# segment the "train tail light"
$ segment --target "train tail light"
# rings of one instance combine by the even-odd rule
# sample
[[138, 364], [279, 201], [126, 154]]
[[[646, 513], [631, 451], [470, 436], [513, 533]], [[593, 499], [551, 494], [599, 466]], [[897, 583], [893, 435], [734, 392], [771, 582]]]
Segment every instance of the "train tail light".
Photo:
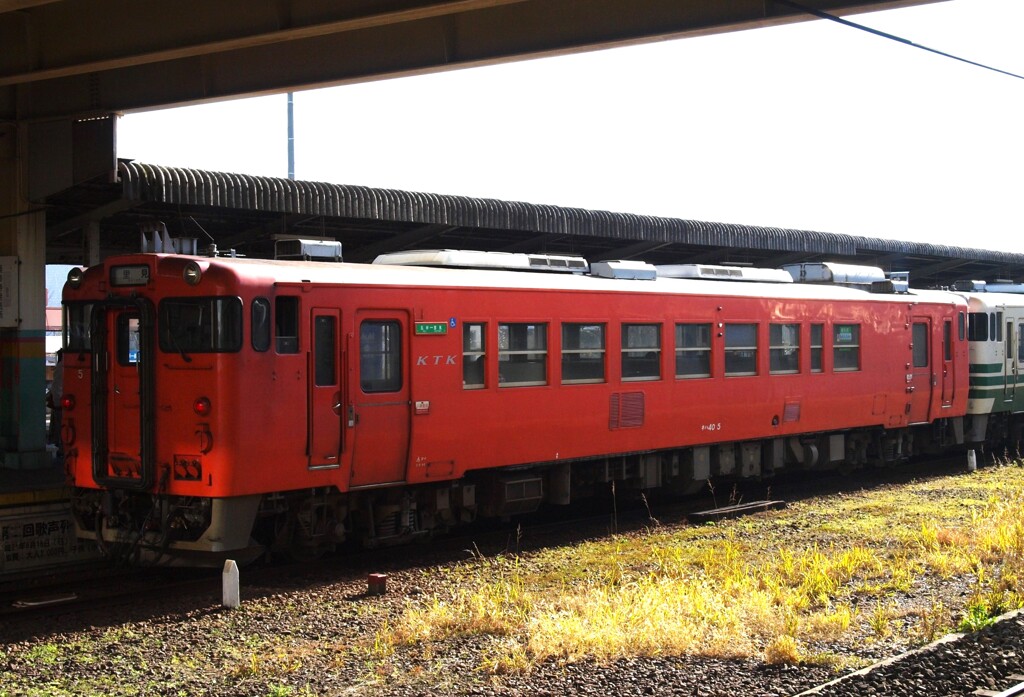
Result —
[[205, 397], [198, 397], [193, 404], [193, 411], [199, 416], [205, 418], [212, 412], [212, 405], [209, 399]]
[[60, 401], [60, 407], [65, 411], [70, 411], [74, 409], [76, 403], [75, 399], [73, 395], [67, 394], [69, 395], [63, 395]]

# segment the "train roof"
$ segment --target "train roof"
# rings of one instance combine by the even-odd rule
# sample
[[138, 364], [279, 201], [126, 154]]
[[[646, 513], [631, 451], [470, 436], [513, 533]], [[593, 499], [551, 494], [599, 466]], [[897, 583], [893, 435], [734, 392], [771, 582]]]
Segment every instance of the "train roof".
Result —
[[925, 302], [967, 304], [962, 293], [912, 289], [905, 293], [881, 293], [859, 288], [819, 283], [738, 282], [657, 276], [649, 279], [606, 278], [588, 274], [531, 272], [470, 268], [438, 268], [434, 267], [291, 260], [274, 260], [228, 257], [201, 257], [161, 254], [134, 254], [107, 258], [106, 266], [128, 265], [157, 257], [159, 266], [173, 260], [178, 265], [184, 260], [194, 260], [205, 270], [217, 267], [229, 270], [242, 280], [270, 284], [310, 283], [338, 285], [468, 288], [610, 292], [743, 297], [768, 297], [780, 299], [808, 299], [894, 303]]

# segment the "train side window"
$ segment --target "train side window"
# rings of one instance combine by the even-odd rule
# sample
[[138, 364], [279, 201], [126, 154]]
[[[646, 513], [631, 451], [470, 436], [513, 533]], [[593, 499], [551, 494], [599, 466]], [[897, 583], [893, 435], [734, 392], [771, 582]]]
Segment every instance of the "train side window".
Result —
[[928, 354], [929, 356], [928, 343], [928, 323], [916, 322], [912, 325], [912, 366], [918, 368], [929, 366]]
[[463, 323], [463, 389], [481, 389], [485, 387], [486, 329], [486, 323]]
[[770, 324], [769, 328], [770, 368], [770, 374], [789, 374], [798, 373], [800, 369], [800, 324]]
[[724, 329], [725, 347], [725, 373], [726, 377], [741, 376], [751, 376], [757, 374], [757, 324], [726, 324]]
[[315, 385], [320, 386], [331, 386], [337, 384], [336, 353], [336, 317], [321, 315], [314, 318], [314, 349], [315, 363], [314, 367]]
[[943, 328], [943, 347], [944, 361], [951, 361], [953, 352], [952, 347], [952, 320], [945, 320]]
[[838, 324], [833, 327], [833, 370], [837, 372], [860, 371], [860, 325], [854, 324]]
[[1024, 363], [1024, 323], [1020, 323], [1022, 324], [1018, 324], [1018, 344], [1017, 348], [1018, 352], [1018, 362]]
[[396, 392], [402, 389], [403, 381], [401, 366], [401, 326], [398, 321], [388, 320], [363, 321], [360, 327], [360, 384], [364, 393]]
[[999, 342], [1003, 342], [1003, 334], [1002, 330], [1003, 320], [1003, 312], [998, 312], [994, 314], [995, 320], [995, 325], [996, 329], [993, 335], [993, 340]]
[[988, 341], [988, 325], [989, 323], [987, 313], [981, 312], [970, 312], [968, 316], [968, 341], [979, 342]]
[[562, 327], [561, 367], [562, 371], [561, 382], [565, 384], [596, 383], [605, 382], [605, 324], [565, 323]]
[[810, 366], [811, 372], [823, 372], [824, 324], [818, 323], [810, 324]]
[[699, 324], [675, 324], [676, 378], [690, 378], [709, 377], [711, 373], [710, 359], [711, 355], [711, 323], [703, 323]]
[[298, 353], [299, 349], [298, 340], [299, 318], [299, 298], [295, 296], [280, 296], [275, 299], [275, 311], [274, 315], [276, 346], [277, 353], [284, 354]]
[[498, 331], [499, 387], [537, 386], [547, 384], [547, 323], [499, 323]]
[[965, 317], [965, 313], [962, 311], [958, 313], [958, 337], [959, 341], [963, 341], [965, 338], [965, 326], [966, 322]]
[[646, 380], [656, 380], [661, 378], [660, 362], [661, 354], [661, 326], [657, 324], [623, 324], [621, 342], [622, 379], [627, 381]]
[[271, 335], [270, 312], [270, 304], [267, 298], [260, 297], [253, 299], [251, 306], [251, 345], [254, 350], [260, 352], [266, 351], [270, 348]]

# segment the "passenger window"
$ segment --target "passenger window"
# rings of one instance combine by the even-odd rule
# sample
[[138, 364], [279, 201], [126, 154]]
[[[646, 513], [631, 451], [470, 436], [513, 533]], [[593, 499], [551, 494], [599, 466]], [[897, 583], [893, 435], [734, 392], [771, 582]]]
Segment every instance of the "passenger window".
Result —
[[912, 361], [913, 367], [921, 368], [929, 365], [928, 354], [928, 323], [916, 322], [912, 326]]
[[485, 387], [485, 361], [486, 353], [485, 349], [486, 323], [463, 323], [463, 389], [481, 389]]
[[855, 324], [834, 325], [833, 338], [833, 368], [834, 372], [856, 371], [860, 369], [860, 326]]
[[561, 365], [562, 373], [561, 380], [563, 384], [594, 383], [605, 382], [605, 324], [567, 323], [562, 325], [562, 348]]
[[360, 327], [360, 382], [362, 390], [367, 393], [396, 392], [402, 388], [401, 352], [402, 348], [400, 323], [392, 320], [378, 321], [363, 321]]
[[757, 375], [757, 324], [726, 324], [724, 333], [725, 343], [725, 376], [746, 376]]
[[547, 384], [547, 325], [542, 323], [503, 323], [498, 325], [499, 387], [537, 386]]
[[622, 324], [621, 354], [622, 379], [627, 381], [650, 380], [660, 379], [661, 335], [661, 326], [657, 324]]
[[1018, 362], [1024, 363], [1024, 324], [1018, 324]]
[[299, 351], [298, 337], [299, 317], [299, 298], [295, 296], [278, 296], [275, 301], [275, 313], [274, 320], [275, 324], [276, 352], [282, 354], [293, 354]]
[[769, 328], [770, 356], [770, 374], [789, 374], [798, 373], [800, 368], [800, 324], [771, 324]]
[[251, 343], [254, 350], [260, 352], [267, 351], [270, 346], [271, 333], [270, 316], [270, 304], [268, 299], [260, 297], [253, 300], [251, 306]]
[[676, 378], [688, 378], [709, 377], [711, 373], [711, 324], [706, 322], [701, 324], [676, 324], [675, 329]]
[[819, 323], [810, 325], [810, 356], [811, 372], [823, 372], [823, 347], [824, 325]]

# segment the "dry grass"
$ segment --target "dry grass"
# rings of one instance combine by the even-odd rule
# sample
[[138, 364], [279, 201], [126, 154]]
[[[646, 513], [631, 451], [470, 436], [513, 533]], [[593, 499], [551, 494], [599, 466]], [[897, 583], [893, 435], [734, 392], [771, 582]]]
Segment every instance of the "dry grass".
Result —
[[[425, 647], [454, 638], [473, 636], [487, 640], [479, 669], [492, 674], [527, 671], [540, 660], [609, 660], [624, 656], [697, 655], [720, 657], [756, 657], [770, 663], [842, 662], [834, 647], [897, 638], [903, 643], [927, 641], [965, 621], [967, 629], [1004, 610], [1022, 605], [1024, 562], [1024, 468], [1004, 466], [901, 486], [798, 503], [785, 510], [709, 526], [665, 528], [521, 556], [474, 559], [451, 570], [451, 594], [429, 596], [408, 604], [401, 618], [378, 633], [375, 644], [391, 651], [403, 646]], [[814, 646], [829, 645], [829, 652], [815, 653]], [[964, 588], [970, 591], [966, 605], [961, 597]]]

